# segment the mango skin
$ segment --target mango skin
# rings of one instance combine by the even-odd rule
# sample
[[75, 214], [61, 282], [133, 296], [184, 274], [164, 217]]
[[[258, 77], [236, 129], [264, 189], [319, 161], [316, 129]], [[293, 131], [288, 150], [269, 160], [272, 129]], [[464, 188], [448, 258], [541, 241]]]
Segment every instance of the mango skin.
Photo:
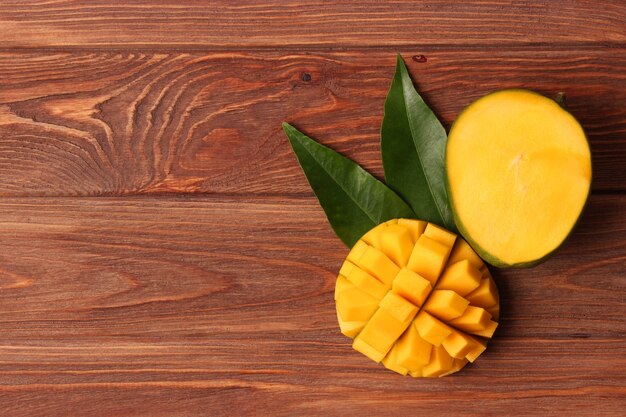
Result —
[[[531, 261], [509, 264], [494, 256], [478, 244], [471, 236], [461, 220], [452, 197], [448, 167], [447, 150], [450, 145], [449, 139], [446, 148], [446, 156], [444, 161], [445, 169], [445, 185], [449, 202], [455, 223], [459, 232], [481, 258], [492, 266], [503, 269], [514, 268], [532, 268], [546, 261], [558, 251], [565, 243], [569, 238], [579, 223], [587, 206], [593, 180], [593, 167], [591, 167], [591, 175], [590, 184], [583, 207], [577, 219], [570, 232], [556, 248], [542, 257]], [[479, 101], [495, 94], [520, 91], [540, 96], [544, 98], [546, 97], [531, 90], [521, 89], [502, 89], [490, 93], [476, 100], [468, 105], [457, 117], [452, 125], [451, 130], [462, 114]], [[585, 140], [590, 150], [588, 138], [585, 136]], [[562, 110], [571, 115], [565, 108], [561, 105]]]

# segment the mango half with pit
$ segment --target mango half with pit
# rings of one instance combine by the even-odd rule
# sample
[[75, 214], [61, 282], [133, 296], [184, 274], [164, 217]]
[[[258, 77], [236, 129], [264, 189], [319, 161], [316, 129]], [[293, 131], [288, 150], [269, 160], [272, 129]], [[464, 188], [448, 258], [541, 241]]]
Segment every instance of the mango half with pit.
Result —
[[353, 339], [353, 348], [374, 361], [398, 373], [415, 377], [438, 377], [457, 372], [469, 362], [474, 362], [486, 348], [498, 325], [499, 301], [496, 285], [486, 265], [464, 239], [434, 224], [412, 219], [394, 219], [376, 226], [363, 236], [352, 248], [341, 268], [336, 282], [335, 297], [339, 325], [343, 334]]

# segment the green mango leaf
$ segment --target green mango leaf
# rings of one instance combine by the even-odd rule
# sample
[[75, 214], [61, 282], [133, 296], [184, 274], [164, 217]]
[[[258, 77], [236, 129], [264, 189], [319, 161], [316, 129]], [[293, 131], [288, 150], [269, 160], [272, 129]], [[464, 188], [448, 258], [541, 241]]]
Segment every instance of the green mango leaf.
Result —
[[417, 217], [440, 225], [452, 231], [457, 231], [449, 203], [445, 180], [445, 169], [444, 160], [447, 137], [445, 129], [431, 110], [416, 91], [402, 58], [398, 54], [396, 71], [385, 102], [384, 115], [381, 131], [381, 148], [383, 165], [387, 184], [409, 203]]
[[329, 221], [336, 234], [348, 247], [352, 247], [365, 233], [378, 224], [394, 218], [415, 218], [413, 211], [401, 198], [383, 183], [374, 177], [357, 164], [332, 150], [314, 141], [287, 123], [283, 123], [283, 128], [303, 170]]

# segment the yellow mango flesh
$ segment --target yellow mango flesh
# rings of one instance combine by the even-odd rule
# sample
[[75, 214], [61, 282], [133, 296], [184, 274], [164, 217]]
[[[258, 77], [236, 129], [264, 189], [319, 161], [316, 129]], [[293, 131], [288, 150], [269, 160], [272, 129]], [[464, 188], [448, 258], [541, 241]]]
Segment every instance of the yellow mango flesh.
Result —
[[482, 275], [480, 271], [473, 266], [467, 259], [450, 264], [437, 283], [437, 289], [450, 290], [454, 291], [460, 295], [465, 296], [471, 293], [479, 287], [481, 283], [481, 279]]
[[434, 290], [431, 294], [424, 308], [427, 312], [442, 320], [451, 320], [456, 318], [462, 316], [469, 304], [469, 301], [465, 299], [455, 292], [451, 290]]
[[448, 246], [423, 234], [418, 239], [412, 251], [407, 267], [427, 279], [434, 285], [445, 265], [452, 247]]
[[497, 266], [528, 266], [539, 262], [561, 245], [573, 228], [588, 197], [591, 180], [591, 160], [589, 147], [584, 133], [578, 122], [555, 102], [540, 95], [525, 90], [505, 90], [488, 95], [471, 104], [456, 120], [449, 134], [446, 152], [446, 166], [449, 196], [457, 225], [463, 234], [484, 259]]
[[393, 291], [419, 307], [423, 304], [432, 289], [430, 282], [416, 273], [404, 267], [398, 274], [394, 280], [392, 286]]
[[400, 374], [416, 377], [444, 376], [462, 369], [468, 362], [472, 362], [486, 349], [486, 340], [491, 337], [497, 326], [497, 316], [490, 313], [499, 310], [497, 290], [489, 272], [469, 245], [452, 233], [435, 225], [411, 219], [399, 219], [378, 226], [370, 231], [353, 248], [342, 266], [336, 282], [335, 294], [338, 320], [342, 333], [353, 339], [353, 348], [371, 359]]

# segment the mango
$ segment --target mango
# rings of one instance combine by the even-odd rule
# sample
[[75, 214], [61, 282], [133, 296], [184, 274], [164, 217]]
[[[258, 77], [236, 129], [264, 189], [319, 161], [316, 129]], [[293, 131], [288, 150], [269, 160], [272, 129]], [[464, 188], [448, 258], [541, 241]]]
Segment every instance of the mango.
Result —
[[389, 286], [383, 283], [368, 273], [357, 267], [354, 267], [346, 277], [348, 281], [358, 288], [377, 299], [382, 299], [388, 291]]
[[353, 339], [352, 347], [375, 362], [381, 362], [386, 368], [402, 375], [417, 377], [439, 377], [459, 371], [468, 363], [475, 361], [486, 350], [486, 341], [491, 338], [498, 324], [499, 304], [497, 289], [486, 265], [463, 239], [437, 225], [413, 219], [399, 219], [384, 223], [367, 232], [354, 246], [340, 269], [335, 288], [335, 296], [339, 326], [343, 334]]
[[382, 229], [380, 238], [381, 246], [381, 250], [388, 255], [391, 260], [397, 265], [401, 267], [405, 266], [407, 263], [411, 254], [414, 244], [411, 232], [409, 229], [399, 224], [392, 224]]
[[455, 222], [461, 233], [482, 258], [496, 267], [531, 267], [543, 261], [560, 246], [571, 233], [581, 214], [590, 192], [592, 174], [591, 153], [584, 131], [576, 119], [555, 101], [531, 91], [518, 89], [500, 91], [486, 95], [468, 106], [458, 117], [449, 132], [445, 155], [445, 164], [448, 195]]
[[474, 291], [467, 295], [467, 299], [469, 300], [472, 305], [479, 306], [484, 308], [488, 308], [498, 304], [498, 296], [497, 289], [494, 282], [492, 278], [486, 277], [481, 280], [480, 284]]
[[462, 316], [469, 304], [469, 301], [465, 299], [455, 292], [451, 290], [434, 290], [431, 294], [424, 308], [427, 312], [442, 320], [448, 321], [456, 318]]
[[350, 288], [340, 293], [336, 303], [337, 309], [341, 318], [345, 321], [365, 321], [369, 319], [376, 310], [378, 306], [378, 300], [357, 288]]
[[394, 280], [392, 286], [393, 291], [419, 307], [423, 304], [432, 289], [430, 282], [416, 273], [406, 268], [402, 268]]
[[480, 286], [481, 282], [482, 273], [471, 264], [469, 260], [466, 259], [449, 265], [438, 282], [437, 287], [438, 289], [451, 290], [462, 296], [465, 296], [475, 290]]
[[419, 238], [414, 247], [408, 262], [407, 267], [430, 281], [433, 287], [439, 277], [447, 261], [451, 248], [448, 246], [423, 234]]
[[412, 239], [414, 244], [423, 233], [428, 223], [424, 221], [411, 219], [399, 219], [397, 224], [401, 225], [407, 228], [411, 233]]

